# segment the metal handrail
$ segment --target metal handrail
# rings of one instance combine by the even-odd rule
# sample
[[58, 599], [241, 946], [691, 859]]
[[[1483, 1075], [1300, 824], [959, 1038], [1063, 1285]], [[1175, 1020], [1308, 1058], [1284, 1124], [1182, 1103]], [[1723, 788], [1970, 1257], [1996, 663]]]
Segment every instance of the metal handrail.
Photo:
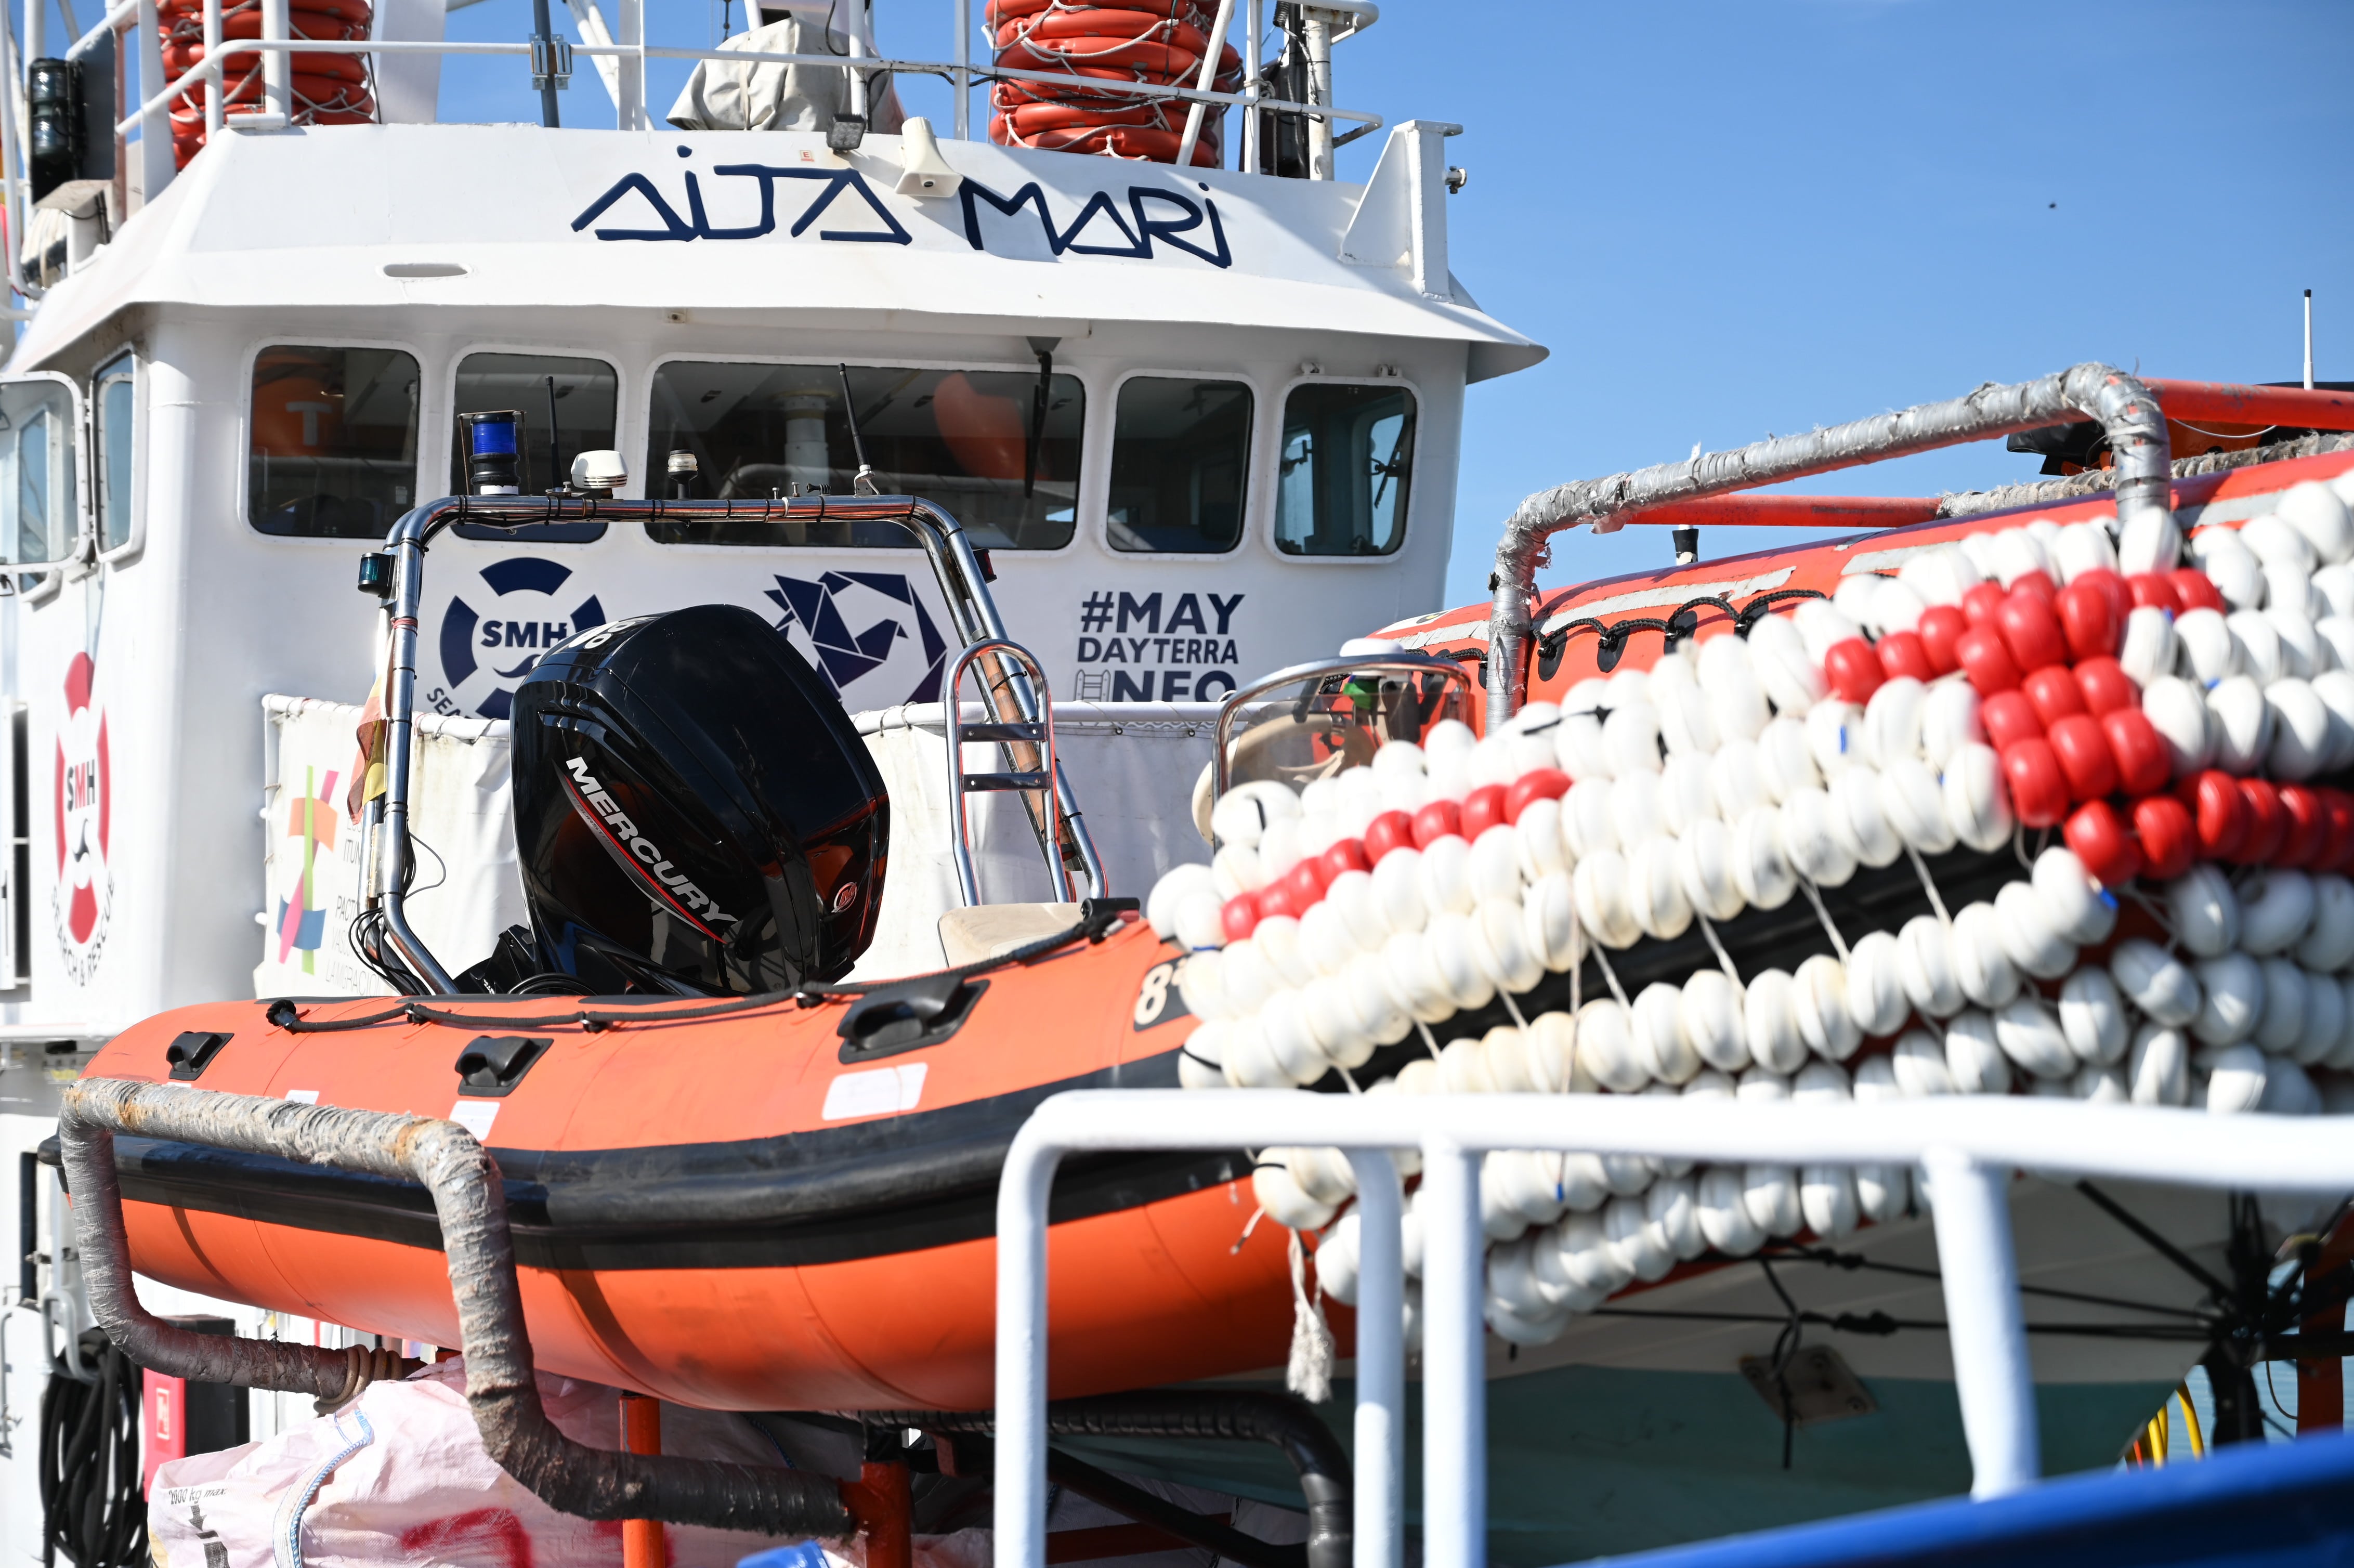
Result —
[[137, 1300], [113, 1146], [117, 1133], [291, 1160], [419, 1184], [430, 1197], [452, 1293], [469, 1406], [491, 1458], [550, 1507], [588, 1520], [645, 1519], [776, 1534], [848, 1536], [854, 1523], [832, 1478], [804, 1471], [593, 1447], [570, 1438], [549, 1419], [541, 1400], [514, 1260], [504, 1183], [494, 1160], [468, 1130], [450, 1121], [209, 1091], [190, 1086], [88, 1078], [67, 1088], [58, 1118], [61, 1161], [74, 1202], [75, 1230], [92, 1312], [113, 1343], [141, 1367], [191, 1380], [311, 1394], [331, 1407], [347, 1401], [377, 1377], [405, 1375], [416, 1366], [390, 1354], [195, 1332], [156, 1318]]
[[1214, 729], [1213, 800], [1225, 794], [1229, 785], [1229, 744], [1234, 723], [1243, 707], [1259, 694], [1287, 685], [1339, 675], [1377, 672], [1433, 675], [1462, 685], [1467, 712], [1473, 689], [1468, 673], [1454, 661], [1402, 651], [1396, 653], [1359, 657], [1342, 656], [1304, 662], [1274, 672], [1230, 693], [1223, 698]]
[[2161, 529], [2170, 527], [2168, 436], [2158, 399], [2144, 381], [2111, 366], [2089, 362], [2032, 382], [2006, 386], [1986, 385], [1961, 397], [1632, 471], [1558, 486], [1528, 497], [1507, 522], [1497, 550], [1489, 626], [1486, 724], [1494, 730], [1511, 716], [1526, 693], [1526, 654], [1537, 568], [1549, 561], [1549, 536], [1582, 522], [1612, 532], [1621, 515], [1639, 509], [1745, 490], [1787, 480], [2077, 419], [2094, 418], [2109, 432], [2118, 478], [2116, 502], [2121, 525], [2151, 517]]
[[[1486, 1456], [1480, 1159], [1490, 1150], [1559, 1150], [1733, 1163], [1921, 1166], [1926, 1171], [1960, 1411], [1979, 1499], [2028, 1487], [2040, 1472], [2036, 1414], [2005, 1189], [2014, 1169], [2213, 1189], [2337, 1195], [2354, 1191], [2354, 1145], [2344, 1118], [2247, 1116], [1996, 1097], [1821, 1106], [1582, 1095], [1327, 1096], [1284, 1090], [1064, 1092], [1046, 1099], [1022, 1127], [1006, 1156], [997, 1205], [995, 1560], [1001, 1568], [1040, 1568], [1044, 1561], [1047, 1202], [1055, 1171], [1065, 1156], [1094, 1152], [1282, 1147], [1341, 1148], [1360, 1172], [1359, 1475], [1393, 1476], [1402, 1463], [1394, 1425], [1385, 1447], [1367, 1448], [1364, 1432], [1385, 1424], [1365, 1403], [1394, 1397], [1362, 1372], [1370, 1355], [1386, 1376], [1401, 1351], [1399, 1234], [1394, 1181], [1367, 1177], [1366, 1153], [1421, 1150], [1425, 1559], [1431, 1568], [1484, 1568]], [[1398, 1531], [1359, 1511], [1355, 1568], [1398, 1568]]]
[[[385, 545], [394, 562], [385, 686], [386, 786], [376, 823], [376, 885], [368, 903], [380, 911], [387, 938], [413, 973], [440, 994], [455, 991], [455, 980], [408, 923], [405, 907], [411, 837], [408, 826], [417, 662], [426, 551], [432, 536], [460, 521], [504, 529], [560, 521], [708, 520], [802, 524], [827, 520], [896, 523], [913, 534], [928, 557], [961, 644], [1010, 641], [976, 554], [960, 522], [938, 504], [913, 495], [815, 495], [750, 502], [632, 500], [563, 497], [448, 497], [426, 503], [401, 516]], [[1066, 782], [1056, 777], [1055, 794], [1097, 894], [1105, 889], [1101, 865]], [[1024, 719], [1039, 721], [1044, 705], [1027, 677], [1016, 675], [1006, 683]]]
[[[1072, 896], [1068, 868], [1062, 853], [1063, 834], [1078, 827], [1078, 812], [1061, 809], [1067, 789], [1056, 755], [1051, 697], [1042, 666], [1025, 648], [1006, 639], [986, 638], [969, 644], [951, 661], [943, 682], [943, 712], [949, 775], [952, 852], [963, 903], [968, 908], [981, 903], [970, 847], [964, 800], [969, 789], [1019, 789], [1038, 790], [1041, 797], [1039, 840], [1047, 865], [1050, 890], [1058, 890], [1066, 902]], [[1018, 664], [1040, 696], [1040, 716], [1009, 723], [1001, 719], [985, 720], [981, 727], [989, 731], [1020, 728], [1038, 730], [1037, 737], [983, 735], [1001, 745], [1010, 767], [1017, 766], [1011, 747], [1024, 740], [1039, 746], [1044, 765], [1034, 784], [1013, 775], [969, 775], [963, 769], [964, 728], [960, 694], [962, 680], [976, 660], [986, 654]], [[1091, 865], [1091, 896], [1102, 896], [1107, 891]]]

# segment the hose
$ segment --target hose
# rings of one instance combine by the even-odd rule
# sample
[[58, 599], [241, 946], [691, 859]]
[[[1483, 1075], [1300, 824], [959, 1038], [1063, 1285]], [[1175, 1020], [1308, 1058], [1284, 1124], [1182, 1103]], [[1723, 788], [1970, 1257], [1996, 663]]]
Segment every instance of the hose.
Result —
[[97, 1381], [86, 1383], [59, 1372], [51, 1376], [41, 1404], [38, 1489], [43, 1512], [43, 1563], [48, 1568], [61, 1556], [78, 1568], [133, 1568], [148, 1557], [146, 1513], [143, 1494], [140, 1449], [141, 1383], [138, 1371], [101, 1328], [82, 1333], [77, 1350], [85, 1364], [97, 1363]]

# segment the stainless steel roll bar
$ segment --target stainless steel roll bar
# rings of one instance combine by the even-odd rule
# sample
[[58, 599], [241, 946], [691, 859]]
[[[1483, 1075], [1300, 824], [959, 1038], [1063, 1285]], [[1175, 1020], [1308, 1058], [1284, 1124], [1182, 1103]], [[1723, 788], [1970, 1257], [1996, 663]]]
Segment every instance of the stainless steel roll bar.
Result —
[[2170, 444], [2158, 397], [2137, 377], [2103, 364], [2089, 363], [2029, 383], [1983, 387], [1962, 397], [1628, 472], [1561, 485], [1528, 497], [1508, 521], [1497, 551], [1487, 662], [1487, 724], [1493, 728], [1511, 717], [1526, 694], [1525, 654], [1537, 569], [1549, 562], [1549, 536], [1582, 522], [1610, 532], [1618, 514], [1664, 503], [1715, 495], [1867, 462], [2060, 423], [2092, 418], [2105, 427], [2119, 478], [2115, 492], [2121, 526], [2147, 515], [2169, 527]]
[[[387, 536], [386, 549], [393, 557], [386, 683], [386, 786], [376, 829], [376, 881], [368, 900], [381, 914], [386, 938], [417, 977], [440, 994], [455, 991], [455, 980], [410, 927], [404, 911], [410, 853], [409, 821], [419, 627], [423, 594], [424, 556], [433, 536], [459, 521], [502, 529], [567, 521], [727, 521], [803, 525], [822, 520], [896, 523], [913, 535], [928, 557], [962, 648], [988, 642], [1012, 644], [976, 553], [959, 521], [928, 500], [910, 495], [811, 495], [761, 501], [641, 501], [560, 497], [448, 497], [423, 504], [402, 516]], [[1055, 808], [1099, 897], [1108, 892], [1101, 863], [1068, 786], [1058, 771], [1055, 783]], [[1008, 694], [1020, 721], [1044, 724], [1051, 696], [1026, 673], [1008, 669], [994, 684]], [[1053, 838], [1055, 823], [1039, 823], [1042, 838]]]

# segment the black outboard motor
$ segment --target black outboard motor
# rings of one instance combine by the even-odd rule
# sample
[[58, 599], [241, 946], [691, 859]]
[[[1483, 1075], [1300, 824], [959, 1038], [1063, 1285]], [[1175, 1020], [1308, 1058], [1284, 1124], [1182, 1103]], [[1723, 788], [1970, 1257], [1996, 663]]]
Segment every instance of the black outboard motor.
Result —
[[885, 785], [837, 697], [779, 634], [751, 610], [716, 604], [610, 623], [576, 636], [544, 657], [516, 691], [512, 711], [514, 800], [518, 853], [541, 966], [576, 978], [593, 992], [761, 993], [840, 978], [873, 939], [885, 875], [889, 810]]

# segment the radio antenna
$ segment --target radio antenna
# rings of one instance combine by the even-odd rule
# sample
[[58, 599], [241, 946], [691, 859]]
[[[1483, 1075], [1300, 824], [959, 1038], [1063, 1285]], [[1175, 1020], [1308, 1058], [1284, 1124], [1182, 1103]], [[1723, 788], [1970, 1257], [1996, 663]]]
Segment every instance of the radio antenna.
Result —
[[857, 467], [854, 483], [854, 493], [863, 494], [875, 494], [879, 493], [873, 480], [873, 471], [864, 452], [854, 397], [848, 376], [846, 362], [838, 365], [844, 402], [844, 411]]
[[557, 403], [558, 395], [554, 376], [550, 375], [545, 378], [548, 405], [551, 482], [547, 493], [554, 493], [567, 488], [569, 481], [569, 473], [561, 460]]

